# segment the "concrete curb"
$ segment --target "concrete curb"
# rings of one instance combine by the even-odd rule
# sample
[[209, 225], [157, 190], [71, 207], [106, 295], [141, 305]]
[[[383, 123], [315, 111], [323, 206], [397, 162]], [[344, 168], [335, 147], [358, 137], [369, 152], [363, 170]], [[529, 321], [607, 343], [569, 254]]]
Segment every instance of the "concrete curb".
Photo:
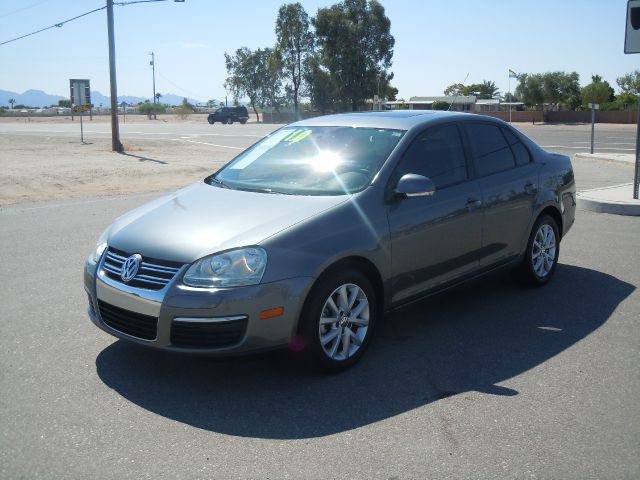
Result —
[[577, 207], [583, 209], [601, 213], [631, 216], [640, 216], [640, 200], [634, 200], [632, 192], [632, 183], [583, 191], [577, 193]]
[[582, 160], [586, 159], [591, 160], [599, 160], [603, 161], [625, 163], [623, 164], [634, 165], [635, 163], [635, 154], [597, 153], [592, 154], [588, 153], [575, 153], [574, 156], [574, 160]]

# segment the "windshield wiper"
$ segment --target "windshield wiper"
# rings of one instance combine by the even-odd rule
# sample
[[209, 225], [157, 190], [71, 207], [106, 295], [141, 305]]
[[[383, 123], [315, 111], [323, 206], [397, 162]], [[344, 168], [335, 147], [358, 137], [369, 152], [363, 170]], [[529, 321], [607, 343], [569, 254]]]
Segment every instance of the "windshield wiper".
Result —
[[214, 182], [222, 188], [225, 188], [230, 189], [230, 187], [220, 180], [214, 176], [212, 176], [208, 178], [213, 182]]

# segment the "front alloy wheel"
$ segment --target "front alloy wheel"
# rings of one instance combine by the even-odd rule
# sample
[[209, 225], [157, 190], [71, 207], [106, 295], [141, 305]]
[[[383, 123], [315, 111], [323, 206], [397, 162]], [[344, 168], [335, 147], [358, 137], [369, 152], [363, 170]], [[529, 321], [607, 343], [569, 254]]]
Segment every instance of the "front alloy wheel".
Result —
[[305, 354], [312, 364], [326, 371], [341, 371], [356, 363], [363, 354], [370, 340], [378, 314], [375, 292], [369, 279], [357, 270], [347, 268], [339, 270], [335, 270], [321, 277], [311, 291], [300, 318], [299, 333], [302, 337]]
[[359, 286], [350, 283], [341, 285], [332, 292], [325, 302], [319, 322], [319, 340], [325, 354], [331, 359], [341, 361], [350, 358], [360, 349], [366, 336], [369, 324], [369, 302], [365, 293]]

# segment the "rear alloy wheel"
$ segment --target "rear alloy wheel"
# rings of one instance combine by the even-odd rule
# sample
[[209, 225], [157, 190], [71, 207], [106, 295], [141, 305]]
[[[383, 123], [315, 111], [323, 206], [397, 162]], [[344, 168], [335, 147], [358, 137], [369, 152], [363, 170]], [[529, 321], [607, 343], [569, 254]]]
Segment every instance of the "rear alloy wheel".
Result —
[[325, 370], [332, 371], [344, 370], [357, 362], [364, 352], [371, 336], [377, 315], [377, 311], [374, 291], [368, 279], [358, 271], [348, 270], [323, 278], [313, 289], [302, 319], [306, 350], [313, 363]]
[[551, 216], [543, 215], [538, 220], [534, 226], [527, 246], [527, 250], [519, 272], [522, 279], [534, 286], [542, 286], [551, 280], [556, 268], [559, 255], [560, 239], [556, 222]]

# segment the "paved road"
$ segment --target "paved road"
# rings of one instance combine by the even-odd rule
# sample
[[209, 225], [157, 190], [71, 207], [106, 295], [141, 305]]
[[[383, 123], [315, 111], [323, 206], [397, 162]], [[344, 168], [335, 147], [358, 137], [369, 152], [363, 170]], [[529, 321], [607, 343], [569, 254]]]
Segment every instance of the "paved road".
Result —
[[171, 355], [132, 347], [96, 329], [87, 319], [81, 277], [84, 259], [101, 230], [117, 215], [153, 197], [143, 196], [10, 207], [0, 210], [0, 257], [2, 320], [0, 343], [0, 478], [421, 478], [638, 478], [640, 434], [640, 329], [639, 220], [579, 211], [576, 225], [563, 243], [557, 277], [546, 289], [520, 289], [501, 274], [469, 285], [386, 318], [362, 363], [342, 375], [324, 376], [311, 374], [293, 362], [286, 352], [244, 359], [222, 360]]

